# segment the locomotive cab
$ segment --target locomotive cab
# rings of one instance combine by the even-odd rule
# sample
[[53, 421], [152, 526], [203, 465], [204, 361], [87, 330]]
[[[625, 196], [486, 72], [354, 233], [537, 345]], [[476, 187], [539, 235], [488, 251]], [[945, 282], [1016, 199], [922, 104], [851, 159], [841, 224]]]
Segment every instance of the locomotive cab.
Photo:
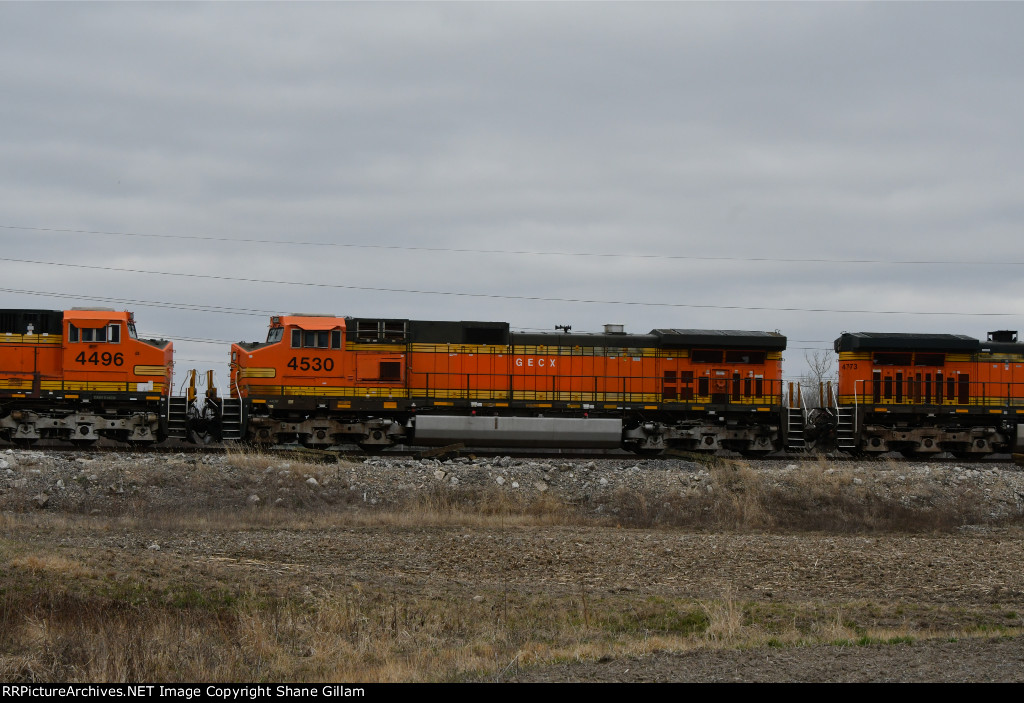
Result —
[[345, 319], [331, 315], [294, 314], [272, 317], [265, 343], [237, 343], [232, 345], [231, 366], [231, 393], [235, 397], [298, 395], [314, 395], [316, 389], [326, 392], [343, 374]]
[[74, 309], [64, 314], [63, 382], [60, 390], [104, 392], [144, 392], [166, 396], [171, 385], [171, 375], [173, 371], [173, 355], [172, 344], [165, 340], [140, 340], [136, 332], [133, 313], [105, 309]]
[[131, 312], [95, 308], [60, 311], [14, 310], [0, 312], [0, 326], [4, 327], [0, 345], [4, 378], [0, 379], [0, 437], [28, 446], [40, 439], [57, 439], [87, 446], [101, 437], [143, 445], [160, 440], [166, 435], [166, 402], [173, 370], [173, 347], [167, 340], [138, 340]]
[[[391, 435], [402, 431], [402, 425], [387, 418], [348, 414], [356, 406], [378, 407], [377, 395], [388, 397], [395, 393], [394, 386], [401, 383], [403, 368], [394, 369], [391, 361], [379, 362], [377, 353], [372, 354], [375, 364], [370, 365], [365, 353], [346, 351], [349, 334], [347, 318], [327, 315], [294, 314], [272, 317], [266, 343], [237, 343], [232, 346], [231, 369], [231, 394], [241, 402], [249, 440], [261, 443], [282, 443], [297, 442], [314, 448], [352, 442], [369, 447], [383, 447], [392, 443]], [[361, 352], [377, 347], [394, 345], [363, 345]], [[374, 381], [362, 381], [364, 375], [374, 375]]]

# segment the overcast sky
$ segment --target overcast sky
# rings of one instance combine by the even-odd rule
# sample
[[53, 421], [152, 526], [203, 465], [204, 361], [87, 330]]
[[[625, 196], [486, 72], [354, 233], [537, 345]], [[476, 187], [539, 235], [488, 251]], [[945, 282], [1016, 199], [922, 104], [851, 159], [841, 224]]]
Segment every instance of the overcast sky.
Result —
[[508, 321], [518, 329], [597, 331], [608, 322], [641, 334], [657, 327], [780, 330], [790, 338], [785, 367], [790, 377], [803, 371], [805, 350], [828, 349], [842, 331], [947, 332], [983, 337], [989, 329], [1024, 329], [1024, 3], [281, 3], [2, 3], [0, 7], [0, 308], [106, 305], [135, 311], [140, 333], [175, 339], [179, 382], [188, 367], [214, 368], [225, 387], [228, 345], [201, 340], [262, 340], [271, 313], [300, 311], [365, 316]]

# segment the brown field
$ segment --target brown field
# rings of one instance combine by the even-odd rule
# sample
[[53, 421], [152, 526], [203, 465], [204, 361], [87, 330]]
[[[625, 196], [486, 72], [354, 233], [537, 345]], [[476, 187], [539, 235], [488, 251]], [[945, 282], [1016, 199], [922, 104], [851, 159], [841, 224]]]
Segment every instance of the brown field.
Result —
[[360, 463], [313, 464], [291, 457], [250, 454], [203, 456], [14, 452], [0, 455], [0, 681], [1019, 681], [1024, 679], [1024, 478], [1012, 464], [942, 465], [813, 461], [778, 463], [601, 460], [415, 462], [383, 459]]

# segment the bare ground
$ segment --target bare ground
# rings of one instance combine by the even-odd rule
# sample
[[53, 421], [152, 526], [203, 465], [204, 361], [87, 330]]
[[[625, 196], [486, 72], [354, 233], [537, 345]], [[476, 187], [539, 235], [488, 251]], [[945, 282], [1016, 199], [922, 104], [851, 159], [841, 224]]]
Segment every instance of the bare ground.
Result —
[[[485, 619], [504, 631], [530, 632], [519, 652], [485, 671], [457, 671], [448, 678], [483, 681], [689, 682], [1024, 681], [1024, 533], [1013, 513], [1023, 494], [1019, 472], [1012, 466], [961, 469], [1010, 519], [944, 531], [888, 533], [877, 531], [710, 530], [659, 525], [632, 528], [623, 516], [556, 525], [506, 525], [499, 521], [459, 524], [368, 524], [331, 518], [332, 514], [365, 514], [374, 495], [381, 504], [394, 504], [402, 495], [427, 488], [455, 491], [473, 476], [492, 469], [469, 466], [405, 466], [393, 463], [323, 468], [318, 475], [281, 476], [289, 468], [218, 468], [215, 477], [201, 482], [177, 471], [192, 459], [74, 456], [53, 459], [36, 453], [14, 453], [0, 495], [0, 561], [25, 565], [40, 582], [61, 578], [61, 568], [74, 572], [78, 583], [148, 583], [168, 597], [198, 580], [229, 593], [255, 593], [266, 599], [313, 598], [334, 592], [388, 594], [394, 604], [426, 598], [450, 604], [452, 619]], [[581, 467], [556, 468], [541, 489], [536, 467], [505, 467], [502, 489], [513, 485], [579, 506], [581, 491], [589, 491], [588, 510], [600, 516], [619, 508], [592, 495], [635, 479], [634, 466], [607, 467], [592, 467], [583, 488]], [[526, 644], [545, 640], [545, 623], [530, 620], [539, 602], [560, 604], [585, 633], [601, 613], [621, 613], [631, 646], [580, 647], [575, 655], [546, 656], [544, 646]], [[690, 603], [723, 629], [687, 646], [665, 637], [664, 604]], [[222, 507], [180, 521], [162, 516], [175, 501]], [[950, 487], [952, 469], [927, 469], [937, 491]], [[897, 484], [918, 469], [888, 466]], [[808, 632], [807, 639], [772, 639], [775, 632]], [[676, 466], [655, 471], [698, 472], [700, 467]], [[49, 499], [41, 509], [31, 501], [47, 491]], [[926, 483], [914, 482], [916, 500]]]

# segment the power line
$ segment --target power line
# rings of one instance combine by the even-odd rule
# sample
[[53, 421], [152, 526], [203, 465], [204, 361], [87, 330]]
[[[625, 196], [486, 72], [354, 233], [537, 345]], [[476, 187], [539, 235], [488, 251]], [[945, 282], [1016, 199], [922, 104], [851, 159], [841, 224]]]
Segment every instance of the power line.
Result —
[[57, 228], [29, 227], [9, 225], [0, 225], [0, 229], [58, 233], [100, 235], [160, 239], [169, 239], [246, 244], [263, 244], [310, 247], [330, 247], [350, 249], [373, 249], [378, 250], [509, 255], [633, 259], [779, 263], [856, 264], [887, 265], [946, 265], [969, 266], [1021, 266], [1024, 262], [995, 260], [901, 260], [771, 257], [696, 256], [690, 255], [621, 253], [609, 252], [585, 252], [439, 247], [333, 242], [221, 237], [197, 235], [154, 234]]
[[90, 295], [26, 290], [0, 287], [0, 292], [66, 299], [87, 300], [112, 304], [182, 310], [196, 312], [207, 312], [261, 317], [280, 314], [280, 311], [267, 311], [255, 309], [239, 308], [201, 304], [177, 303], [118, 298]]
[[914, 311], [754, 306], [659, 302], [629, 301], [513, 295], [375, 287], [249, 278], [218, 275], [159, 271], [9, 258], [0, 257], [0, 261], [18, 263], [148, 275], [224, 281], [330, 289], [458, 297], [507, 300], [652, 307], [698, 309], [845, 314], [901, 315], [984, 317], [1015, 317], [1017, 313], [982, 312], [976, 313], [949, 311]]

